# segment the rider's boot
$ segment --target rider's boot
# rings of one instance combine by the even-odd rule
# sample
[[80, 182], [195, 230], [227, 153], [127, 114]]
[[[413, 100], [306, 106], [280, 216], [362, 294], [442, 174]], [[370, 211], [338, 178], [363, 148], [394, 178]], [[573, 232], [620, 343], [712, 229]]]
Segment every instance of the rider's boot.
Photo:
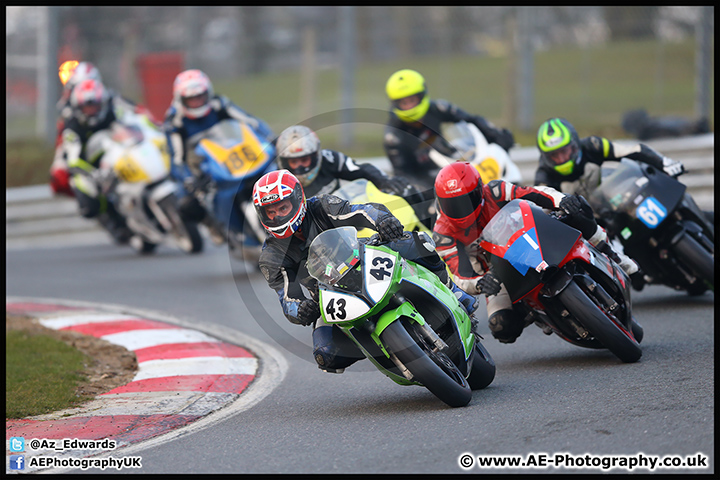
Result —
[[618, 252], [614, 250], [608, 241], [607, 235], [605, 231], [602, 227], [598, 226], [596, 232], [588, 241], [599, 250], [604, 253], [622, 268], [630, 278], [633, 288], [640, 291], [644, 286], [645, 282], [644, 278], [644, 274], [639, 268], [636, 262], [631, 259], [623, 253]]
[[514, 343], [521, 334], [525, 327], [524, 323], [511, 308], [496, 311], [491, 314], [488, 319], [488, 326], [493, 336], [501, 343]]

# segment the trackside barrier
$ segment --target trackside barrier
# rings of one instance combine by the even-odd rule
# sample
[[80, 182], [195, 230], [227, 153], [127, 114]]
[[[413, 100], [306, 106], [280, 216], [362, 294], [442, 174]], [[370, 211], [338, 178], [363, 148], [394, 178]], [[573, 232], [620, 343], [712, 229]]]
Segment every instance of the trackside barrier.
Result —
[[[38, 237], [75, 234], [90, 232], [104, 234], [97, 222], [79, 216], [75, 199], [62, 196], [54, 196], [47, 184], [25, 187], [6, 189], [6, 240], [8, 244], [15, 244]], [[664, 139], [645, 142], [650, 146], [672, 158], [683, 162], [688, 172], [680, 178], [701, 208], [712, 209], [714, 204], [714, 135], [710, 134], [676, 139]], [[511, 158], [518, 166], [522, 175], [522, 184], [531, 186], [538, 160], [538, 150], [533, 147], [511, 149]], [[391, 172], [391, 167], [387, 157], [357, 158], [358, 163], [372, 163], [385, 172]]]

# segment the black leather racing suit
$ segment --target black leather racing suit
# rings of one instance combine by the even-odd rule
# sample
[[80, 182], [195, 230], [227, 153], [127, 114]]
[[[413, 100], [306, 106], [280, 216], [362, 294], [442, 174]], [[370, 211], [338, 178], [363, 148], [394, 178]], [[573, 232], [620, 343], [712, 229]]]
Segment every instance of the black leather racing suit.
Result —
[[362, 178], [367, 179], [373, 183], [378, 189], [384, 189], [391, 186], [389, 184], [390, 178], [373, 165], [366, 163], [358, 164], [350, 157], [341, 152], [328, 149], [321, 149], [321, 163], [319, 171], [316, 178], [308, 185], [303, 187], [307, 198], [318, 195], [332, 193], [340, 187], [340, 180], [346, 180], [350, 181]]
[[428, 145], [432, 145], [444, 154], [451, 155], [455, 149], [440, 137], [442, 123], [464, 121], [476, 125], [489, 142], [496, 143], [506, 150], [510, 149], [515, 142], [510, 130], [498, 128], [483, 117], [470, 114], [451, 103], [444, 100], [431, 100], [428, 111], [421, 120], [411, 123], [402, 122], [392, 111], [385, 129], [383, 146], [394, 170], [394, 174], [404, 176], [425, 191], [432, 189], [437, 171], [439, 168], [426, 154]]
[[[307, 199], [307, 211], [299, 231], [305, 239], [298, 238], [297, 233], [286, 239], [277, 239], [273, 237], [266, 239], [259, 261], [259, 267], [269, 286], [277, 292], [284, 314], [290, 322], [298, 324], [298, 308], [306, 298], [302, 290], [303, 285], [314, 295], [317, 283], [309, 274], [306, 267], [309, 246], [318, 234], [328, 229], [344, 226], [377, 230], [376, 226], [391, 214], [384, 205], [372, 203], [355, 205], [333, 195], [321, 195]], [[322, 325], [313, 329], [314, 357], [322, 369], [328, 371], [340, 370], [365, 356], [334, 326]], [[445, 266], [436, 252], [429, 236], [424, 233], [406, 233], [403, 237], [388, 244], [389, 248], [398, 251], [402, 256], [426, 267], [438, 275], [445, 284], [448, 280]]]
[[583, 195], [586, 199], [599, 186], [601, 179], [601, 166], [604, 161], [618, 161], [624, 157], [653, 166], [663, 171], [663, 155], [644, 144], [637, 144], [629, 146], [618, 144], [598, 136], [590, 136], [581, 139], [579, 143], [580, 149], [580, 156], [570, 175], [562, 175], [554, 170], [553, 166], [541, 159], [535, 174], [534, 185], [546, 185], [565, 193]]

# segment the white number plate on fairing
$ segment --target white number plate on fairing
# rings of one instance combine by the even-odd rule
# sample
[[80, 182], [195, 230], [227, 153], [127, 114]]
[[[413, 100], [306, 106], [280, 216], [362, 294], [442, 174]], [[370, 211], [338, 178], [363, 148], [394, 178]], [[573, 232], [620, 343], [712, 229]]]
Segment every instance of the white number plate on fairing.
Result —
[[362, 300], [354, 296], [338, 292], [326, 290], [320, 290], [320, 295], [323, 318], [327, 323], [334, 323], [350, 321], [360, 317], [370, 311], [370, 307]]
[[377, 303], [384, 297], [390, 287], [397, 258], [393, 255], [387, 253], [383, 251], [370, 248], [366, 248], [363, 263], [363, 275], [366, 283], [365, 287], [368, 295], [373, 302]]

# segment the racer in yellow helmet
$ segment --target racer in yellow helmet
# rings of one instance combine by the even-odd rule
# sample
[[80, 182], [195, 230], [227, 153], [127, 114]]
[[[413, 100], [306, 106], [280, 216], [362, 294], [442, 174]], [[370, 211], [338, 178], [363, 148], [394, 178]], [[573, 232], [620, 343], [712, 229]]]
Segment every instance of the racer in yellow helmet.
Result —
[[386, 93], [391, 102], [393, 108], [392, 111], [399, 119], [405, 122], [414, 122], [423, 118], [428, 111], [430, 105], [430, 101], [427, 95], [424, 77], [416, 71], [408, 69], [404, 69], [396, 72], [389, 78], [386, 84]]
[[391, 103], [391, 109], [388, 122], [385, 128], [383, 146], [397, 176], [404, 176], [427, 192], [427, 198], [434, 198], [432, 190], [435, 176], [439, 168], [427, 155], [429, 143], [448, 156], [453, 153], [453, 147], [439, 137], [441, 123], [464, 121], [475, 124], [489, 142], [496, 143], [506, 150], [510, 149], [514, 143], [513, 134], [508, 130], [495, 127], [491, 122], [480, 116], [469, 114], [450, 102], [443, 100], [431, 100], [428, 95], [425, 79], [419, 72], [411, 69], [402, 69], [392, 74], [386, 84], [386, 93]]

